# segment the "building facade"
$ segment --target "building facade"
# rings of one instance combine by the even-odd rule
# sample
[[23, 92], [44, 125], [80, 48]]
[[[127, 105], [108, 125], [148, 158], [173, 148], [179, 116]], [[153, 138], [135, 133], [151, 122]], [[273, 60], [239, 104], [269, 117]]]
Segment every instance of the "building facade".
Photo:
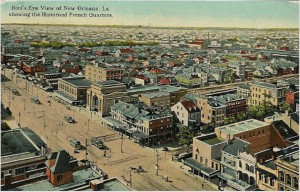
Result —
[[110, 80], [114, 80], [121, 81], [123, 76], [123, 69], [111, 66], [104, 64], [100, 64], [96, 63], [95, 65], [91, 64], [87, 64], [85, 67], [85, 78], [93, 82], [104, 81]]
[[70, 104], [77, 104], [75, 103], [81, 104], [85, 104], [87, 99], [87, 89], [89, 89], [92, 83], [91, 81], [87, 80], [82, 76], [83, 77], [70, 77], [62, 78], [58, 79], [58, 91], [55, 92], [55, 95], [66, 102]]
[[139, 97], [139, 101], [142, 102], [149, 107], [156, 108], [154, 109], [161, 110], [170, 109], [170, 93], [159, 91], [156, 92], [140, 94], [142, 95]]
[[94, 82], [91, 86], [87, 91], [87, 108], [88, 110], [98, 112], [100, 116], [108, 116], [110, 113], [110, 106], [121, 100], [126, 101], [129, 97], [127, 96], [125, 84], [119, 82], [114, 80], [110, 80], [101, 82], [95, 83]]

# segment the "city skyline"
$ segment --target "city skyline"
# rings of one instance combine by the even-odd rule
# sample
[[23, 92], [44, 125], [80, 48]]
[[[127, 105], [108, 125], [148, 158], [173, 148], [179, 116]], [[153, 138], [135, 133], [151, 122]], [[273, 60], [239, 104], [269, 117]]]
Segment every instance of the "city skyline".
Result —
[[[2, 15], [1, 23], [6, 24], [12, 23], [17, 24], [60, 24], [93, 25], [119, 25], [161, 27], [198, 27], [255, 28], [299, 28], [299, 4], [295, 3], [278, 1], [276, 2], [266, 1], [262, 2], [252, 1], [243, 2], [239, 1], [222, 2], [208, 1], [184, 2], [176, 1], [172, 2], [166, 1], [161, 2], [155, 1], [149, 1], [145, 2], [137, 1], [130, 1], [126, 2], [116, 1], [112, 1], [106, 2], [102, 1], [74, 2], [70, 5], [65, 2], [43, 2], [12, 1], [1, 3]], [[10, 7], [14, 6], [27, 6], [32, 5], [40, 7], [45, 5], [54, 7], [61, 6], [72, 6], [77, 8], [78, 6], [95, 7], [106, 7], [110, 10], [106, 12], [99, 11], [98, 13], [109, 13], [114, 17], [63, 17], [31, 17], [9, 16], [12, 11]], [[71, 12], [65, 9], [60, 11], [51, 11], [54, 13], [68, 13]], [[27, 10], [18, 11], [14, 10], [14, 12], [21, 13], [32, 13]], [[76, 14], [84, 12], [76, 10], [72, 11]], [[85, 11], [86, 14], [92, 13], [96, 13], [95, 11]]]

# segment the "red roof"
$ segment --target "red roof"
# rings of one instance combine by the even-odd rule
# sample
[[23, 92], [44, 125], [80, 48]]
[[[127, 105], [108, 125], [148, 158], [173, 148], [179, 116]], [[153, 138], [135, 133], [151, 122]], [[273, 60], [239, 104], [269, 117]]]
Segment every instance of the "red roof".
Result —
[[139, 75], [139, 74], [134, 77], [136, 78], [145, 80], [146, 79], [148, 79], [143, 75]]
[[157, 74], [162, 73], [162, 70], [160, 69], [153, 69], [149, 72]]
[[188, 112], [200, 112], [200, 110], [194, 103], [194, 102], [186, 100], [182, 100], [184, 101], [181, 101], [181, 103], [185, 108]]
[[119, 49], [121, 53], [133, 53], [134, 51], [133, 50], [129, 48], [124, 48], [126, 49]]
[[168, 78], [164, 78], [160, 80], [160, 83], [165, 85], [169, 85], [171, 83]]

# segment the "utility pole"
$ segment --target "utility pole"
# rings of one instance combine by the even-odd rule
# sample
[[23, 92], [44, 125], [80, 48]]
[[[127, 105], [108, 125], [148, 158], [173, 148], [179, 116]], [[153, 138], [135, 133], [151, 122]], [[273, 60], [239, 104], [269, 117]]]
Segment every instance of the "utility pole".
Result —
[[21, 113], [20, 112], [18, 113], [19, 119], [19, 127], [21, 127], [20, 122]]
[[121, 144], [121, 153], [123, 153], [123, 133], [122, 131]]
[[44, 113], [44, 130], [46, 126], [45, 117], [45, 111]]
[[89, 123], [90, 119], [88, 119], [87, 128], [88, 126], [88, 133], [89, 131]]
[[131, 174], [132, 170], [132, 167], [130, 167], [130, 176], [129, 174], [130, 178], [130, 182], [129, 180], [130, 184], [131, 189], [132, 187], [132, 172]]
[[159, 155], [157, 149], [156, 152], [156, 174], [158, 177], [159, 164], [158, 159]]
[[9, 97], [8, 106], [10, 109], [10, 103], [11, 91], [9, 87]]
[[88, 139], [86, 139], [85, 144], [86, 151], [85, 156], [85, 160], [87, 160], [88, 151], [87, 150], [88, 145], [87, 142], [88, 144]]

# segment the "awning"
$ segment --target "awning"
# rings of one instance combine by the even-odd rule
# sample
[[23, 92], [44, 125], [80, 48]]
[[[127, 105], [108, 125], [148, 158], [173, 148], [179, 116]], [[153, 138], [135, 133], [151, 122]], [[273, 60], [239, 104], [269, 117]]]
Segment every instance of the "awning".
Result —
[[227, 185], [228, 185], [233, 188], [237, 190], [244, 191], [248, 190], [248, 188], [249, 190], [251, 186], [252, 188], [252, 186], [245, 182], [241, 180], [237, 179], [234, 178], [227, 174], [223, 173], [222, 173], [218, 175], [221, 179], [223, 179], [227, 181]]
[[195, 169], [196, 170], [197, 170], [208, 177], [211, 177], [217, 175], [217, 173], [220, 171], [216, 170], [215, 170], [205, 165], [201, 164], [192, 158], [187, 158], [186, 160], [185, 158], [184, 164]]
[[103, 119], [105, 123], [110, 124], [108, 125], [113, 126], [117, 128], [121, 128], [126, 126], [125, 124], [115, 119], [110, 116], [106, 117], [103, 118]]
[[55, 91], [54, 94], [54, 96], [59, 98], [68, 103], [71, 104], [74, 102], [74, 101], [75, 100], [70, 97], [58, 91]]
[[138, 139], [144, 139], [149, 138], [149, 135], [144, 134], [146, 133], [140, 132], [134, 132], [133, 131], [132, 136]]

